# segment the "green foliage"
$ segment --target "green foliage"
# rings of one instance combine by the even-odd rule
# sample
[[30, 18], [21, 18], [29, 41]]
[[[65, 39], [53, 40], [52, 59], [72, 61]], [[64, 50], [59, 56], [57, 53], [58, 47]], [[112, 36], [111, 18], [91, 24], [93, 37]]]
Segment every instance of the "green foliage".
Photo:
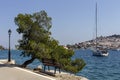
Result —
[[17, 47], [18, 49], [23, 50], [23, 54], [21, 55], [26, 56], [31, 56], [36, 58], [37, 57], [41, 57], [38, 55], [42, 55], [43, 53], [43, 56], [45, 52], [46, 54], [46, 43], [49, 38], [50, 38], [50, 34], [51, 34], [49, 30], [50, 30], [51, 26], [51, 18], [49, 17], [48, 16], [46, 12], [45, 11], [41, 11], [41, 12], [34, 13], [33, 15], [29, 14], [20, 14], [16, 17], [15, 18], [15, 24], [18, 26], [17, 31], [20, 34], [22, 34], [22, 39], [18, 41], [19, 43], [19, 45]]
[[5, 49], [1, 44], [0, 46], [0, 50], [4, 50]]
[[84, 61], [79, 59], [72, 61], [71, 58], [74, 54], [74, 51], [69, 49], [65, 49], [64, 47], [59, 45], [59, 42], [51, 37], [51, 34], [50, 29], [52, 25], [51, 20], [51, 19], [44, 10], [39, 12], [32, 14], [34, 15], [28, 14], [20, 14], [16, 17], [15, 18], [15, 24], [18, 26], [17, 31], [18, 33], [22, 35], [22, 39], [21, 39], [18, 41], [19, 45], [17, 45], [17, 47], [18, 49], [23, 51], [22, 54], [22, 56], [26, 57], [27, 56], [31, 56], [31, 59], [24, 62], [22, 66], [26, 67], [29, 64], [36, 59], [42, 60], [40, 59], [44, 58], [55, 59], [57, 62], [61, 64], [62, 69], [73, 73], [76, 73], [82, 69], [85, 65]]
[[86, 64], [83, 59], [76, 59], [71, 62], [71, 66], [75, 68], [77, 71], [75, 72], [71, 71], [73, 73], [78, 73], [76, 72], [81, 70], [83, 69], [83, 68]]
[[65, 49], [63, 46], [59, 46], [59, 45], [55, 48], [54, 49], [52, 53], [53, 53], [51, 56], [51, 57], [61, 64], [62, 69], [72, 73], [76, 73], [83, 69], [83, 67], [86, 65], [84, 61], [85, 60], [79, 59], [72, 60], [71, 58], [74, 54], [74, 51], [69, 49]]
[[51, 34], [50, 29], [52, 24], [51, 21], [52, 20], [51, 17], [49, 17], [45, 11], [42, 11], [35, 13], [31, 15], [32, 14], [18, 14], [17, 18], [16, 16], [14, 20], [16, 25], [18, 26], [17, 31], [18, 33], [22, 35], [22, 39], [21, 39], [18, 41], [19, 45], [17, 45], [17, 47], [18, 49], [23, 51], [21, 55], [25, 57], [27, 56], [31, 56], [31, 60], [27, 61], [23, 63], [24, 67], [25, 67], [34, 60], [34, 59], [39, 58], [46, 56], [50, 56], [47, 54], [49, 50], [47, 46], [47, 45], [46, 41], [47, 43], [49, 39]]

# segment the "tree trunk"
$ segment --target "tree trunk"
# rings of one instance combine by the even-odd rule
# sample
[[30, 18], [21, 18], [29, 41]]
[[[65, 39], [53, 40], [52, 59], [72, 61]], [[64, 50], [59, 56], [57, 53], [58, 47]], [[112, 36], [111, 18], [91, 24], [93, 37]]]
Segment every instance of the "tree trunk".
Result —
[[36, 58], [32, 58], [24, 62], [21, 66], [21, 67], [25, 67], [23, 68], [27, 67], [28, 64], [32, 63], [35, 59]]

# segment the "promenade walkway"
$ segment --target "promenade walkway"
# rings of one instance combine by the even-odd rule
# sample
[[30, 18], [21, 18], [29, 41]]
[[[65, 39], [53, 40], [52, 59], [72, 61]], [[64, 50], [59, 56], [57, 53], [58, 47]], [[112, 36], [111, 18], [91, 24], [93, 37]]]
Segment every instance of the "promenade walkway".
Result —
[[1, 61], [0, 64], [0, 80], [55, 80], [55, 79], [45, 76], [35, 73], [29, 70], [24, 69], [10, 65], [2, 63]]

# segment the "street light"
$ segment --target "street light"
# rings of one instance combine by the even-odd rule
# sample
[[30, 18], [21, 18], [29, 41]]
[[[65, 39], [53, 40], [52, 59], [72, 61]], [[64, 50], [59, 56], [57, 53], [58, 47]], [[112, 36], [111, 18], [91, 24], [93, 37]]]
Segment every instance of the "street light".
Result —
[[10, 47], [10, 36], [12, 32], [10, 28], [8, 31], [9, 39], [9, 46], [8, 57], [8, 62], [12, 61], [11, 60], [11, 56]]

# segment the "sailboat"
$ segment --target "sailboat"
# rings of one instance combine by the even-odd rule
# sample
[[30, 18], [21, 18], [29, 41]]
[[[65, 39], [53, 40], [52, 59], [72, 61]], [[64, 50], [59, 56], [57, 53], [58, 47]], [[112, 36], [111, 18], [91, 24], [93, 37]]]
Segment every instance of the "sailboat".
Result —
[[96, 25], [96, 33], [95, 46], [95, 50], [93, 50], [93, 56], [108, 56], [109, 54], [107, 50], [97, 46], [98, 43], [97, 38], [97, 2], [96, 4], [96, 11], [95, 9], [96, 19], [95, 21]]

